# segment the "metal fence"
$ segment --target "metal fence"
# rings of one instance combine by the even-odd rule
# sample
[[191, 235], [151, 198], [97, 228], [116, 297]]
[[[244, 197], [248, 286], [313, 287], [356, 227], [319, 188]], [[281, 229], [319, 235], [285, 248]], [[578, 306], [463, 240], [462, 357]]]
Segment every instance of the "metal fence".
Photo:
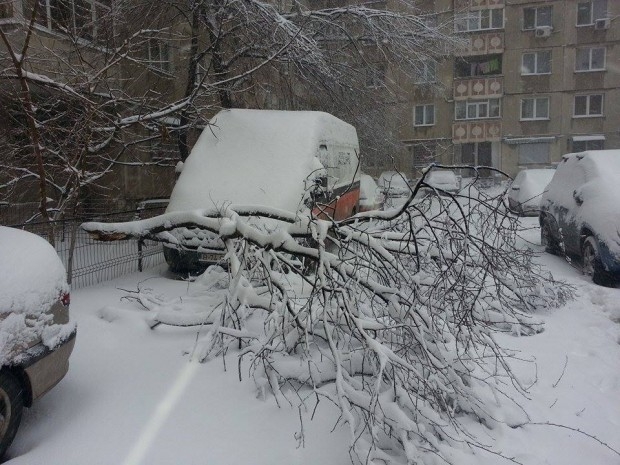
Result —
[[118, 212], [86, 218], [74, 218], [48, 222], [34, 222], [22, 224], [14, 224], [10, 226], [31, 232], [48, 239], [52, 236], [54, 245], [67, 270], [68, 280], [73, 290], [92, 285], [155, 266], [164, 263], [163, 251], [161, 243], [148, 240], [141, 241], [133, 239], [119, 241], [105, 242], [92, 239], [79, 225], [85, 221], [117, 222], [148, 218], [165, 212], [165, 205], [144, 205], [133, 211]]

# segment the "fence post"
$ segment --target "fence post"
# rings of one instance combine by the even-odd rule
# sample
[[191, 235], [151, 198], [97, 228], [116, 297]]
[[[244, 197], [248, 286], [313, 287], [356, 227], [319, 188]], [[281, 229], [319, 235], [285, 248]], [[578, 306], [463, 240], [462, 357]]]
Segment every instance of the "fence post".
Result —
[[141, 237], [138, 241], [138, 271], [141, 272], [143, 271], [143, 245], [144, 241]]

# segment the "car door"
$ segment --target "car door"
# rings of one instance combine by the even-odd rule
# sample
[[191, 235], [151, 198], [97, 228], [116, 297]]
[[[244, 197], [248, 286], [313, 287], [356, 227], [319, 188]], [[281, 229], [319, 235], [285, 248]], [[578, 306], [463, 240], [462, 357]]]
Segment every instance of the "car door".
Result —
[[569, 161], [568, 171], [563, 178], [565, 184], [562, 188], [564, 194], [555, 206], [555, 215], [558, 225], [561, 230], [566, 252], [575, 254], [580, 252], [580, 225], [575, 221], [578, 215], [578, 211], [581, 207], [581, 202], [577, 194], [580, 188], [586, 181], [585, 171], [578, 156]]

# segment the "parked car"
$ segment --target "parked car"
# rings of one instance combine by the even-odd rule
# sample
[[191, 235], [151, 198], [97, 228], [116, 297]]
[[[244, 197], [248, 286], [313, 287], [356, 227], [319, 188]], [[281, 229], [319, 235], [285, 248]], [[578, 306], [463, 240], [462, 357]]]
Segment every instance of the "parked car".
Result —
[[28, 407], [58, 383], [68, 371], [69, 357], [74, 347], [76, 330], [69, 318], [69, 306], [70, 298], [65, 269], [53, 247], [41, 237], [17, 229], [0, 226], [0, 457], [4, 455], [16, 434], [21, 420], [23, 407]]
[[554, 175], [542, 197], [539, 219], [541, 230], [541, 242], [548, 252], [573, 255], [581, 258], [584, 273], [591, 276], [595, 284], [610, 285], [618, 281], [620, 277], [620, 191], [620, 150], [603, 150], [569, 154], [564, 156], [558, 166]]
[[412, 191], [408, 180], [403, 173], [396, 171], [385, 171], [380, 174], [377, 182], [380, 192], [383, 196], [383, 203], [382, 208], [389, 209], [398, 207], [408, 198]]
[[374, 179], [369, 175], [363, 173], [360, 177], [360, 189], [359, 206], [358, 211], [362, 212], [380, 209], [383, 203], [383, 199], [384, 197]]
[[435, 189], [450, 193], [457, 193], [460, 189], [460, 182], [455, 172], [451, 170], [433, 168], [426, 176], [424, 180], [426, 184]]
[[519, 172], [512, 182], [508, 191], [507, 198], [510, 210], [520, 215], [527, 216], [535, 216], [539, 214], [541, 198], [544, 191], [556, 171], [552, 169], [527, 169]]
[[[359, 195], [359, 146], [356, 129], [347, 123], [325, 112], [232, 109], [219, 112], [202, 133], [186, 161], [172, 192], [166, 212], [176, 212], [220, 208], [225, 205], [254, 205], [296, 212], [313, 208], [317, 215], [340, 219], [351, 216], [358, 207]], [[180, 273], [195, 273], [204, 271], [210, 264], [223, 263], [226, 248], [218, 235], [207, 231], [178, 228], [172, 232], [184, 249], [164, 245], [164, 256], [171, 270]]]
[[377, 183], [380, 190], [386, 197], [407, 197], [411, 192], [408, 180], [403, 173], [396, 171], [385, 171], [380, 174]]

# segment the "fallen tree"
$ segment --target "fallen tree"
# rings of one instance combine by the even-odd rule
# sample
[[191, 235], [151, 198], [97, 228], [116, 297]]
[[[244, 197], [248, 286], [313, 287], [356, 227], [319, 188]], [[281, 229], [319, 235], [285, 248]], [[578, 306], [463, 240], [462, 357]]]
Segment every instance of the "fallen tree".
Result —
[[169, 232], [177, 228], [197, 228], [219, 234], [227, 248], [227, 268], [212, 267], [206, 272], [218, 285], [210, 292], [211, 302], [208, 308], [198, 308], [185, 299], [186, 309], [141, 290], [136, 297], [152, 311], [151, 325], [203, 326], [204, 331], [192, 355], [202, 361], [236, 348], [240, 358], [249, 357], [252, 375], [262, 396], [272, 395], [280, 405], [293, 395], [310, 404], [310, 394], [334, 403], [341, 411], [340, 421], [348, 426], [351, 439], [350, 455], [353, 463], [449, 463], [453, 448], [496, 450], [472, 434], [465, 424], [473, 418], [492, 430], [500, 421], [499, 409], [516, 409], [515, 427], [526, 417], [513, 393], [527, 390], [511, 372], [510, 357], [495, 340], [497, 332], [529, 334], [543, 330], [534, 312], [541, 308], [559, 304], [570, 296], [570, 290], [533, 264], [531, 250], [518, 247], [519, 220], [507, 213], [500, 196], [477, 190], [475, 178], [454, 195], [432, 189], [422, 177], [400, 209], [362, 213], [341, 222], [308, 211], [293, 213], [256, 206], [225, 206], [197, 212], [170, 213], [142, 221], [109, 224], [87, 223], [82, 227], [101, 240], [148, 238], [188, 248]]

